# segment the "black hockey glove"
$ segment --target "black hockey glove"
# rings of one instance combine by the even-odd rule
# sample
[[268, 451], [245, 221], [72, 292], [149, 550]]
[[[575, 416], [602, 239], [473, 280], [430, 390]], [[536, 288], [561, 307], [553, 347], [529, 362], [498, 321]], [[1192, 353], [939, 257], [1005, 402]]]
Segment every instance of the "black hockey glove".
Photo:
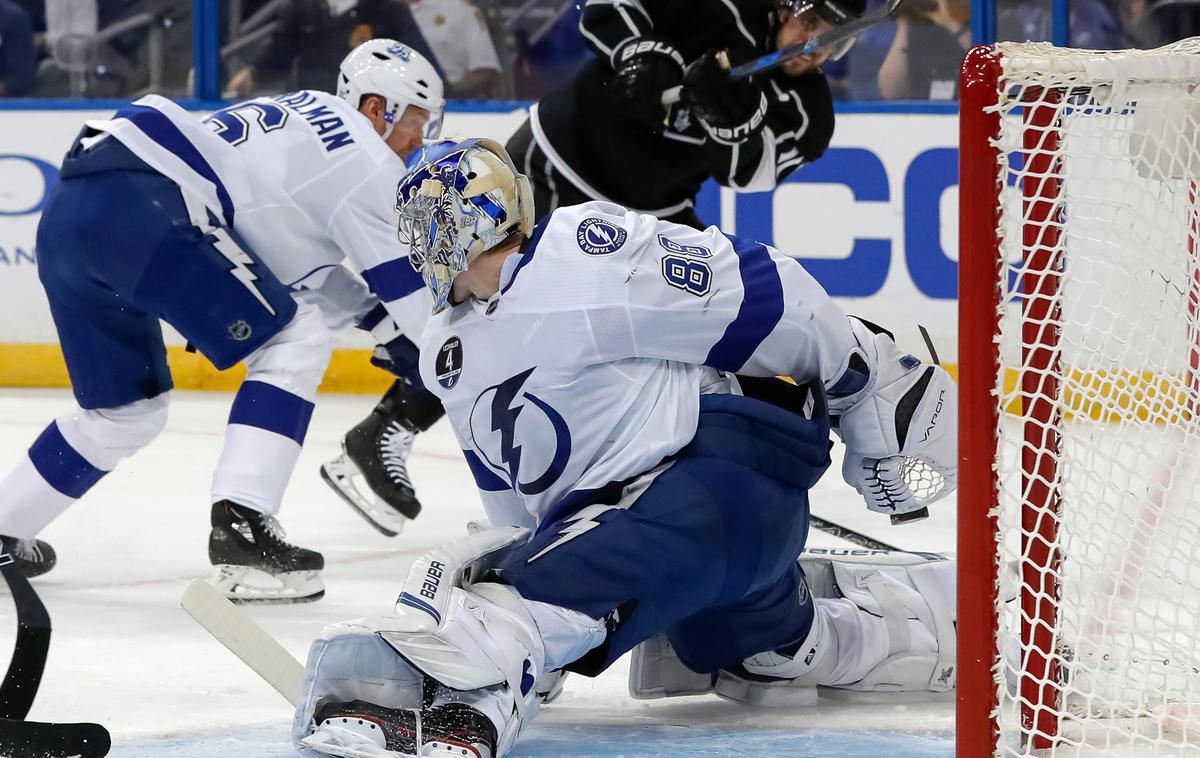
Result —
[[685, 68], [682, 56], [670, 43], [660, 39], [646, 37], [632, 40], [619, 48], [612, 56], [615, 74], [612, 84], [612, 92], [618, 100], [627, 103], [632, 113], [658, 133], [663, 129], [666, 110], [661, 101], [663, 92], [682, 83]]
[[710, 51], [687, 68], [681, 93], [681, 101], [691, 107], [692, 113], [701, 123], [711, 138], [725, 144], [739, 144], [763, 128], [767, 107], [767, 96], [753, 79], [733, 80], [718, 59], [718, 51]]

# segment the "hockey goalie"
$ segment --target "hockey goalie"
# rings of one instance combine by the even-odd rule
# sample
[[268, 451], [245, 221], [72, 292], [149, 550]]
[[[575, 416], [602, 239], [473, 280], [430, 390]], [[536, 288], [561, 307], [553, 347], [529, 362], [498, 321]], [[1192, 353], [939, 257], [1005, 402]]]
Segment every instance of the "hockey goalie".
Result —
[[421, 345], [421, 378], [443, 401], [481, 495], [491, 525], [418, 559], [390, 615], [331, 625], [311, 648], [292, 736], [298, 748], [311, 755], [504, 757], [566, 671], [595, 675], [632, 650], [631, 690], [639, 698], [710, 692], [743, 702], [804, 702], [824, 687], [873, 693], [946, 692], [956, 685], [953, 562], [899, 553], [860, 563], [801, 556], [809, 528], [809, 491], [830, 465], [831, 430], [846, 444], [843, 476], [873, 511], [903, 516], [952, 492], [956, 481], [956, 387], [944, 370], [903, 353], [884, 330], [844, 314], [797, 261], [761, 243], [678, 225], [599, 201], [558, 209], [535, 227], [528, 183], [499, 144], [484, 139], [442, 144], [399, 187], [400, 234], [434, 298], [435, 312]]

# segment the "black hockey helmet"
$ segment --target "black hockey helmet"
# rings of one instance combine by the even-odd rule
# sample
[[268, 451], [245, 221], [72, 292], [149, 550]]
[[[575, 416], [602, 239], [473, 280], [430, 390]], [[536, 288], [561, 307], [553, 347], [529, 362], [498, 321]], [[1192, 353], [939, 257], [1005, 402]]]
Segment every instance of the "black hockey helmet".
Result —
[[[855, 20], [862, 16], [866, 8], [866, 0], [776, 0], [776, 6], [782, 10], [790, 12], [795, 17], [811, 11], [834, 27], [837, 27]], [[830, 57], [834, 60], [840, 59], [856, 41], [856, 37], [851, 37], [836, 43]]]
[[791, 11], [792, 15], [800, 15], [811, 10], [835, 27], [841, 25], [858, 18], [864, 13], [866, 6], [866, 0], [778, 0], [777, 6]]

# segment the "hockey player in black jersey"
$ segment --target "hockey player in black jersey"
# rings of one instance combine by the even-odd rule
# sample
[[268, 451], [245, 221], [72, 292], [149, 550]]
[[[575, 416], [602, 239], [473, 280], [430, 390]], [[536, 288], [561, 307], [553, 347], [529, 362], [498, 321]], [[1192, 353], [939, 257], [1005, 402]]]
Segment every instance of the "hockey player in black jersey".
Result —
[[[505, 148], [531, 180], [539, 219], [554, 208], [594, 200], [607, 200], [672, 221], [704, 228], [694, 209], [694, 197], [707, 178], [739, 191], [770, 191], [795, 169], [820, 157], [833, 135], [834, 115], [831, 93], [820, 64], [845, 52], [849, 45], [821, 48], [770, 73], [743, 81], [731, 81], [717, 54], [723, 51], [734, 66], [792, 44], [803, 42], [862, 15], [864, 0], [587, 0], [580, 23], [582, 35], [598, 56], [584, 64], [575, 78], [531, 107], [529, 118], [508, 142]], [[674, 106], [662, 105], [663, 92], [682, 84], [682, 101]]]

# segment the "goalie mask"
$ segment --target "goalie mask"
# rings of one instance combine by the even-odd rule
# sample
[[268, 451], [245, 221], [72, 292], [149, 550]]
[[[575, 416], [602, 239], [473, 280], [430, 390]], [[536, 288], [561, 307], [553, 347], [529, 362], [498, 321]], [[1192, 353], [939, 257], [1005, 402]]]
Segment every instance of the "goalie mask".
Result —
[[[788, 11], [795, 17], [811, 11], [835, 28], [856, 20], [861, 17], [866, 8], [865, 0], [778, 0], [777, 5], [781, 10]], [[835, 44], [830, 53], [830, 59], [837, 61], [844, 56], [853, 45], [857, 38], [851, 37]]]
[[518, 172], [502, 145], [490, 139], [470, 139], [458, 143], [445, 142], [425, 148], [423, 158], [400, 183], [397, 193], [398, 235], [401, 243], [408, 246], [410, 263], [422, 276], [434, 299], [433, 314], [448, 308], [453, 279], [466, 270], [472, 260], [501, 243], [513, 233], [532, 234], [534, 218], [534, 206], [528, 178]]

